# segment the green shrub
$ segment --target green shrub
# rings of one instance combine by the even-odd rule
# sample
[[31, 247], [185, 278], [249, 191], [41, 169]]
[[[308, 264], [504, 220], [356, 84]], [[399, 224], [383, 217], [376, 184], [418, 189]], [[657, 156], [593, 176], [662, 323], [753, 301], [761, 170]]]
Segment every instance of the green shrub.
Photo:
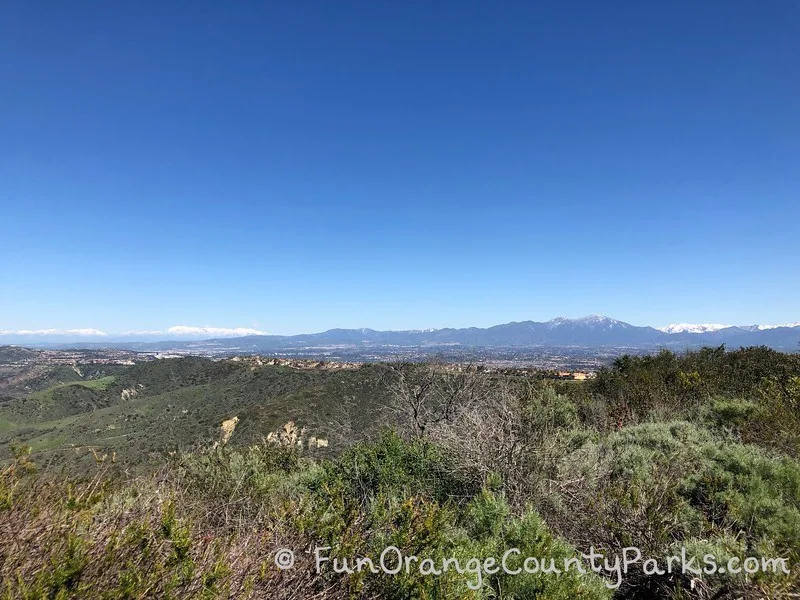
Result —
[[[503, 497], [484, 490], [470, 504], [464, 512], [464, 521], [477, 556], [496, 557], [499, 564], [505, 552], [514, 549], [520, 550], [508, 556], [508, 567], [512, 570], [521, 570], [519, 574], [500, 572], [487, 578], [486, 586], [491, 589], [490, 596], [507, 596], [513, 598], [550, 598], [554, 599], [589, 598], [609, 598], [612, 594], [601, 578], [595, 575], [583, 564], [585, 574], [581, 573], [573, 562], [567, 569], [564, 562], [568, 559], [579, 559], [574, 550], [551, 534], [544, 522], [535, 510], [529, 508], [520, 516], [515, 516]], [[527, 556], [539, 560], [540, 568], [537, 573], [527, 573], [524, 569], [524, 560]], [[545, 563], [548, 568], [555, 567], [561, 574], [543, 572]]]
[[731, 399], [722, 397], [712, 400], [711, 407], [711, 417], [716, 424], [724, 428], [732, 428], [738, 431], [752, 418], [759, 406], [756, 403], [740, 399]]
[[[787, 457], [774, 455], [763, 449], [726, 440], [724, 444], [710, 431], [686, 422], [647, 424], [626, 428], [597, 443], [590, 443], [567, 458], [562, 466], [564, 478], [580, 476], [575, 486], [562, 488], [560, 511], [550, 517], [561, 533], [582, 547], [590, 543], [616, 553], [626, 546], [635, 546], [651, 556], [662, 556], [667, 548], [702, 547], [703, 539], [737, 539], [737, 545], [728, 544], [726, 552], [745, 552], [745, 556], [785, 557], [796, 564], [800, 547], [800, 462]], [[635, 577], [626, 582], [623, 595], [638, 589], [660, 594], [688, 594], [689, 581], [684, 578]], [[757, 585], [784, 586], [790, 578], [760, 574], [744, 579], [711, 578], [711, 582], [718, 586], [739, 585], [740, 593], [751, 593]]]
[[[405, 555], [430, 559], [439, 566], [445, 558], [457, 558], [463, 569], [471, 559], [497, 558], [498, 563], [507, 548], [517, 545], [523, 554], [562, 562], [574, 552], [553, 536], [535, 512], [529, 510], [521, 517], [516, 517], [505, 499], [486, 489], [473, 491], [468, 484], [452, 474], [447, 461], [432, 444], [418, 440], [406, 441], [391, 432], [373, 443], [360, 444], [343, 453], [340, 458], [326, 463], [316, 478], [308, 482], [313, 498], [310, 512], [301, 520], [304, 532], [332, 547], [331, 554], [340, 560], [356, 556], [378, 557], [385, 547], [394, 546]], [[337, 584], [347, 586], [353, 593], [395, 598], [490, 597], [513, 590], [513, 597], [606, 598], [610, 593], [596, 575], [565, 574], [559, 577], [541, 574], [511, 576], [486, 574], [479, 580], [476, 572], [459, 573], [452, 569], [437, 576], [425, 575], [413, 569], [394, 576], [366, 572], [354, 573]]]
[[758, 391], [758, 405], [751, 418], [742, 425], [742, 437], [746, 441], [777, 450], [794, 457], [800, 457], [800, 375], [782, 379], [778, 377], [764, 378]]
[[394, 432], [386, 432], [375, 442], [357, 444], [343, 452], [339, 458], [325, 463], [319, 477], [309, 483], [312, 490], [320, 492], [326, 496], [339, 495], [349, 504], [363, 504], [368, 497], [382, 493], [405, 496], [419, 495], [442, 502], [467, 498], [476, 490], [470, 482], [456, 475], [452, 466], [435, 445], [423, 440], [406, 441]]

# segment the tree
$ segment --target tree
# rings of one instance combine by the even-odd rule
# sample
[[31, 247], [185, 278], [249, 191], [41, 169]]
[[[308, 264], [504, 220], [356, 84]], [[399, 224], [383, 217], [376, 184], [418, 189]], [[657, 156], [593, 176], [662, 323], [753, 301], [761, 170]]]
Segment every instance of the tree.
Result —
[[490, 383], [487, 375], [474, 365], [447, 365], [436, 363], [428, 363], [420, 365], [411, 363], [396, 363], [389, 366], [386, 385], [390, 393], [391, 400], [390, 409], [400, 417], [399, 421], [417, 438], [424, 438], [429, 428], [440, 423], [452, 422], [459, 413], [478, 403], [487, 397], [490, 389]]

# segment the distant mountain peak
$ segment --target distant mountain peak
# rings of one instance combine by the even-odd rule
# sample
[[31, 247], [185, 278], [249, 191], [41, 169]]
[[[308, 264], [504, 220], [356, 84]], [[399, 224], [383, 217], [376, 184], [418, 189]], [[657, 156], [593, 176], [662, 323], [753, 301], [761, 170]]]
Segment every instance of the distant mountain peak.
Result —
[[594, 314], [577, 318], [569, 318], [561, 316], [554, 318], [546, 323], [552, 327], [568, 324], [574, 325], [593, 326], [603, 326], [607, 327], [622, 326], [627, 327], [631, 325], [604, 315]]
[[594, 314], [590, 315], [576, 319], [575, 320], [579, 322], [588, 323], [621, 323], [621, 321], [602, 315]]
[[788, 323], [776, 325], [759, 325], [756, 327], [760, 330], [765, 330], [781, 328], [791, 328], [800, 327], [800, 321], [793, 323]]
[[572, 318], [563, 316], [559, 316], [554, 318], [549, 321], [550, 323], [573, 322], [592, 322], [597, 321], [614, 320], [607, 317], [600, 315], [594, 314], [576, 318]]
[[679, 323], [675, 323], [658, 329], [661, 331], [669, 334], [684, 333], [708, 333], [731, 327], [730, 325], [720, 324], [701, 324]]
[[[384, 331], [367, 328], [353, 329], [331, 329], [323, 332], [298, 335], [269, 335], [255, 329], [176, 326], [162, 332], [148, 331], [125, 334], [107, 334], [94, 330], [28, 330], [12, 331], [0, 329], [0, 343], [25, 343], [46, 346], [105, 347], [152, 348], [159, 349], [177, 347], [177, 343], [187, 342], [195, 350], [201, 343], [218, 350], [225, 347], [236, 349], [243, 343], [263, 350], [336, 347], [386, 347], [403, 348], [459, 345], [464, 347], [541, 346], [563, 347], [570, 346], [596, 347], [609, 346], [638, 348], [711, 344], [729, 344], [731, 348], [743, 345], [767, 345], [771, 347], [796, 349], [800, 340], [800, 322], [777, 325], [762, 325], [730, 326], [718, 323], [676, 323], [657, 329], [647, 326], [637, 326], [599, 314], [574, 318], [560, 316], [545, 322], [530, 321], [512, 322], [484, 328], [478, 327]], [[172, 339], [154, 339], [158, 335]]]

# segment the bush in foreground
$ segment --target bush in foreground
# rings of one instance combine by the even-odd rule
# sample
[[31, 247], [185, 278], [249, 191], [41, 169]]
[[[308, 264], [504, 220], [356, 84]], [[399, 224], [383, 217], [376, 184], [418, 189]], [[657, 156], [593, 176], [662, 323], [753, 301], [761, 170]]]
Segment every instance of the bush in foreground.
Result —
[[[390, 433], [374, 443], [355, 446], [336, 460], [322, 463], [287, 457], [284, 449], [258, 445], [241, 452], [222, 448], [187, 456], [155, 476], [128, 482], [113, 480], [104, 462], [91, 480], [80, 482], [30, 475], [23, 457], [3, 470], [0, 485], [2, 530], [14, 534], [1, 545], [0, 576], [4, 582], [3, 595], [8, 598], [220, 598], [224, 597], [405, 598], [608, 598], [611, 594], [598, 576], [573, 573], [560, 577], [537, 574], [515, 576], [478, 574], [470, 558], [501, 557], [507, 547], [518, 547], [523, 554], [558, 560], [574, 556], [574, 550], [553, 536], [533, 509], [515, 515], [501, 494], [485, 489], [471, 489], [449, 473], [445, 460], [426, 441], [406, 442]], [[391, 576], [369, 572], [335, 573], [331, 567], [315, 573], [313, 547], [330, 546], [330, 558], [377, 557], [386, 546], [395, 546], [405, 555], [431, 559], [439, 564], [446, 558], [458, 558], [466, 573], [451, 569], [437, 577], [413, 569]], [[294, 569], [280, 572], [272, 562], [276, 548], [293, 548], [298, 559]]]

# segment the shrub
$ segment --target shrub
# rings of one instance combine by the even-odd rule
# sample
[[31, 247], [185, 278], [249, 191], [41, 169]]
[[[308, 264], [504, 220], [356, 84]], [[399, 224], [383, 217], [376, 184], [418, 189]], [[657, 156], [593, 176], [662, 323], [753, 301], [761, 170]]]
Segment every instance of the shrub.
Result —
[[758, 403], [750, 418], [742, 426], [742, 437], [746, 441], [777, 450], [794, 457], [800, 457], [800, 375], [782, 379], [778, 377], [765, 378], [758, 389]]
[[[599, 577], [584, 568], [588, 573], [582, 574], [573, 563], [569, 569], [565, 569], [565, 560], [579, 558], [573, 549], [552, 535], [542, 519], [534, 509], [529, 507], [519, 516], [515, 516], [502, 496], [483, 490], [466, 509], [464, 515], [468, 533], [475, 542], [475, 553], [480, 556], [497, 557], [499, 563], [504, 553], [511, 549], [517, 549], [520, 553], [509, 556], [508, 566], [513, 570], [518, 569], [523, 571], [517, 575], [501, 572], [488, 578], [486, 584], [492, 591], [492, 595], [516, 598], [550, 598], [555, 599], [586, 598], [610, 598], [610, 590]], [[532, 557], [539, 561], [539, 570], [535, 573], [527, 573], [523, 569], [525, 557]], [[562, 574], [545, 573], [545, 565], [549, 568], [556, 567]]]
[[[509, 544], [518, 544], [523, 553], [559, 561], [573, 555], [571, 550], [552, 536], [536, 513], [529, 509], [522, 517], [516, 517], [505, 499], [486, 489], [478, 490], [453, 472], [451, 464], [435, 445], [419, 440], [406, 441], [393, 433], [388, 433], [374, 443], [355, 445], [336, 460], [328, 462], [306, 482], [314, 498], [300, 522], [303, 533], [332, 547], [331, 555], [341, 560], [355, 556], [377, 557], [388, 546], [399, 548], [403, 554], [429, 558], [439, 565], [446, 558], [457, 558], [463, 568], [471, 558], [502, 557]], [[461, 574], [452, 570], [437, 576], [425, 575], [414, 569], [390, 577], [363, 572], [350, 575], [344, 579], [328, 574], [327, 578], [357, 594], [382, 597], [484, 597], [515, 589], [514, 597], [533, 598], [540, 594], [555, 598], [563, 597], [604, 598], [610, 594], [598, 577], [573, 574], [557, 577], [542, 574], [511, 576], [485, 576], [478, 591], [467, 585], [476, 582], [476, 573]]]
[[712, 400], [710, 409], [711, 417], [714, 423], [723, 428], [731, 429], [739, 432], [744, 425], [750, 420], [759, 407], [756, 403], [740, 399], [731, 399], [722, 397]]
[[[685, 422], [640, 425], [623, 429], [598, 442], [590, 442], [563, 460], [561, 481], [575, 481], [560, 488], [558, 510], [546, 515], [557, 531], [583, 549], [591, 545], [619, 554], [625, 546], [636, 546], [646, 555], [663, 556], [666, 549], [682, 546], [700, 548], [705, 539], [737, 539], [737, 545], [728, 544], [726, 552], [745, 552], [749, 555], [790, 558], [790, 564], [797, 563], [800, 539], [800, 463], [787, 457], [775, 456], [760, 448], [727, 441], [723, 444], [709, 431]], [[645, 597], [649, 594], [668, 595], [688, 594], [695, 582], [687, 578], [647, 577], [640, 574], [629, 578], [619, 593], [624, 597]], [[778, 589], [797, 581], [782, 575], [757, 574], [748, 578], [705, 578], [703, 584], [716, 592], [726, 589], [746, 594], [759, 589]]]
[[459, 500], [470, 496], [475, 489], [470, 483], [455, 473], [452, 463], [443, 455], [438, 447], [424, 440], [405, 441], [395, 432], [387, 431], [377, 441], [368, 443], [362, 442], [344, 451], [338, 459], [325, 462], [319, 478], [308, 483], [312, 490], [324, 493], [327, 497], [334, 494], [342, 495], [348, 504], [361, 505], [370, 497], [382, 492], [394, 495], [420, 495], [439, 501]]

